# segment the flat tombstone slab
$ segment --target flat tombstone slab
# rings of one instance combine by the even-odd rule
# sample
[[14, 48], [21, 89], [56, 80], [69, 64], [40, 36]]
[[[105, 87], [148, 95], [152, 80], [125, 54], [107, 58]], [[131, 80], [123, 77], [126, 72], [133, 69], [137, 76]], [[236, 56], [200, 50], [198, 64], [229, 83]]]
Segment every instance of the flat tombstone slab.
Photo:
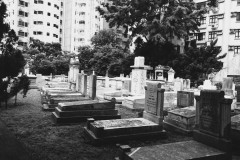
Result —
[[207, 134], [218, 137], [225, 137], [229, 136], [230, 128], [230, 122], [231, 104], [232, 100], [229, 99], [229, 101], [225, 100], [224, 97], [224, 92], [222, 91], [207, 90], [203, 90], [200, 95], [199, 116], [199, 131], [200, 131]]
[[138, 127], [145, 126], [157, 126], [157, 124], [142, 118], [133, 118], [129, 119], [125, 119], [113, 120], [108, 120], [96, 121], [92, 124], [97, 128], [104, 128], [105, 130], [109, 129], [124, 128]]
[[120, 157], [129, 157], [127, 158], [120, 158], [120, 160], [125, 160], [129, 159], [134, 160], [191, 160], [198, 160], [205, 159], [203, 160], [212, 159], [225, 160], [226, 156], [224, 152], [195, 141], [186, 141], [182, 142], [179, 142], [167, 144], [151, 146], [142, 147], [134, 148], [130, 148], [130, 152], [124, 152], [125, 156], [123, 155]]

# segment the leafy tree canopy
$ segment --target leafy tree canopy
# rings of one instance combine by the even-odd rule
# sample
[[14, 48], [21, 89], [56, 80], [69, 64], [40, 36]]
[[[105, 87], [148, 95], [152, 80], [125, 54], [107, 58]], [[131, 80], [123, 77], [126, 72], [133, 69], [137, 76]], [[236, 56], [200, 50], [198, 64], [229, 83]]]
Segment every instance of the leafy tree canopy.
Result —
[[197, 10], [195, 3], [192, 1], [187, 2], [186, 0], [120, 0], [108, 0], [111, 2], [102, 4], [103, 7], [98, 7], [97, 9], [102, 16], [104, 17], [111, 27], [117, 26], [117, 27], [121, 26], [125, 28], [125, 34], [131, 32], [132, 37], [136, 37], [134, 36], [139, 35], [145, 36], [146, 40], [153, 40], [160, 43], [171, 40], [175, 35], [179, 38], [187, 36], [190, 31], [198, 31], [198, 26], [200, 25], [197, 19], [199, 17], [204, 13], [204, 10]]
[[107, 29], [109, 30], [104, 29], [106, 30], [101, 30], [95, 35], [91, 38], [91, 40], [92, 44], [96, 47], [100, 47], [106, 45], [116, 46], [117, 42], [118, 44], [117, 39], [117, 35], [114, 31], [113, 29]]
[[221, 70], [223, 66], [223, 62], [219, 61], [222, 59], [227, 55], [225, 54], [219, 56], [220, 51], [221, 53], [220, 47], [215, 47], [217, 40], [214, 41], [213, 40], [209, 46], [203, 46], [199, 48], [195, 48], [191, 47], [185, 54], [181, 54], [174, 60], [173, 60], [171, 65], [176, 72], [176, 77], [189, 78], [193, 82], [200, 84], [202, 83], [204, 79], [206, 79], [207, 75], [213, 72], [217, 72]]

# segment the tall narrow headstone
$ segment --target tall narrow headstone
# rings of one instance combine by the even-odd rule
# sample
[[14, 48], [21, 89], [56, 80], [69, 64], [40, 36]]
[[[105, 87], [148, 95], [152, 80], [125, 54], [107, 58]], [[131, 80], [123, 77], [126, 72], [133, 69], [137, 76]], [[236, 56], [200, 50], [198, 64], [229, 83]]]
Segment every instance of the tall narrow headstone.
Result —
[[174, 80], [175, 71], [171, 68], [168, 72], [168, 82], [173, 82]]
[[225, 95], [229, 96], [233, 96], [233, 92], [232, 88], [233, 84], [233, 79], [230, 77], [226, 77], [228, 78], [223, 78], [223, 84], [222, 89], [225, 93]]
[[143, 117], [144, 118], [154, 122], [158, 124], [162, 124], [163, 120], [163, 113], [164, 95], [164, 89], [161, 89], [161, 84], [159, 83], [152, 83], [151, 82], [147, 83], [147, 84], [145, 96], [145, 107]]

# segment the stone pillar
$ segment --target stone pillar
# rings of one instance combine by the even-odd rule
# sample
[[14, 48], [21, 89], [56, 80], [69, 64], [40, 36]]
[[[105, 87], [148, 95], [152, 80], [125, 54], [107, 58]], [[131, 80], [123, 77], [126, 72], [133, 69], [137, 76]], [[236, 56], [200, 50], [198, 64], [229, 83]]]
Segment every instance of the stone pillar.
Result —
[[173, 82], [175, 73], [175, 71], [171, 68], [168, 72], [168, 82]]
[[97, 81], [97, 76], [96, 75], [92, 75], [90, 76], [89, 77], [89, 97], [94, 100], [96, 97], [96, 87], [97, 83], [96, 85]]
[[131, 80], [132, 80], [131, 90], [131, 94], [134, 95], [143, 95], [145, 94], [145, 90], [144, 88], [146, 84], [147, 69], [151, 69], [151, 67], [147, 66], [144, 65], [144, 57], [135, 57], [134, 66], [131, 66], [132, 70], [132, 76]]

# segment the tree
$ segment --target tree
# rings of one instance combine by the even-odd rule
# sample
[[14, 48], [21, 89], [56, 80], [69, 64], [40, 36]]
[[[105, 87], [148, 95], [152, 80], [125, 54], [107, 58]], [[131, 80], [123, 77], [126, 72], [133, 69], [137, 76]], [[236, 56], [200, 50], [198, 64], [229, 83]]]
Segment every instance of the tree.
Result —
[[215, 47], [217, 40], [211, 42], [209, 46], [203, 46], [199, 48], [195, 48], [191, 47], [185, 54], [180, 54], [178, 58], [175, 59], [172, 63], [173, 68], [176, 72], [176, 76], [188, 79], [192, 79], [190, 80], [195, 83], [200, 84], [206, 79], [207, 75], [213, 72], [217, 72], [221, 70], [223, 66], [223, 62], [219, 61], [222, 59], [227, 55], [225, 54], [218, 56], [221, 51], [219, 47]]
[[[1, 26], [0, 33], [0, 47], [1, 45], [0, 52], [0, 102], [4, 100], [7, 108], [7, 100], [12, 97], [17, 95], [18, 92], [23, 89], [24, 95], [25, 96], [28, 90], [29, 84], [29, 79], [22, 76], [23, 77], [17, 77], [19, 73], [20, 72], [21, 72], [26, 63], [21, 51], [17, 49], [16, 48], [15, 46], [17, 42], [18, 38], [15, 33], [14, 30], [10, 30], [10, 28], [5, 22], [4, 24], [4, 19], [6, 16], [6, 5], [1, 0], [0, 5], [0, 28]], [[15, 99], [15, 104], [16, 102], [16, 97]]]
[[170, 41], [176, 36], [179, 38], [183, 38], [188, 35], [190, 31], [194, 32], [198, 30], [199, 23], [197, 19], [199, 17], [204, 13], [204, 10], [197, 10], [195, 3], [193, 1], [177, 0], [120, 0], [108, 0], [112, 3], [103, 3], [102, 6], [104, 7], [98, 7], [97, 9], [102, 16], [109, 22], [110, 27], [117, 27], [121, 26], [125, 28], [125, 34], [131, 32], [131, 36], [134, 37], [138, 35], [142, 35], [147, 41], [152, 40], [159, 43]]
[[117, 35], [114, 31], [113, 29], [107, 29], [109, 30], [104, 29], [106, 30], [101, 30], [95, 35], [91, 38], [91, 40], [92, 44], [96, 47], [100, 47], [106, 45], [116, 46], [118, 43], [117, 39]]
[[61, 45], [60, 43], [45, 43], [39, 40], [31, 38], [31, 42], [30, 47], [25, 50], [25, 54], [30, 56], [32, 58], [28, 61], [30, 62], [30, 66], [31, 72], [36, 73], [40, 73], [45, 75], [54, 74], [67, 74], [69, 69], [69, 60], [71, 56], [62, 52]]
[[78, 48], [79, 55], [78, 53], [78, 55], [80, 66], [79, 65], [80, 70], [84, 70], [86, 73], [90, 73], [92, 71], [92, 67], [93, 63], [92, 65], [91, 60], [93, 59], [94, 55], [94, 50], [89, 46], [82, 46]]

